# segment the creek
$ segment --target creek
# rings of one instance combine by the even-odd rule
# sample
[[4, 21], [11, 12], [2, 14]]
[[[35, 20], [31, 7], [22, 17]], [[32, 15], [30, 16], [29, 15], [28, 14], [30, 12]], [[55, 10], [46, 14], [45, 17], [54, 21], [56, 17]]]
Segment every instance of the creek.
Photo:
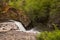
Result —
[[20, 31], [27, 32], [38, 33], [40, 32], [37, 30], [34, 29], [36, 28], [31, 28], [30, 30], [26, 30], [21, 22], [20, 22], [13, 20], [8, 20], [13, 22], [18, 26], [19, 30]]

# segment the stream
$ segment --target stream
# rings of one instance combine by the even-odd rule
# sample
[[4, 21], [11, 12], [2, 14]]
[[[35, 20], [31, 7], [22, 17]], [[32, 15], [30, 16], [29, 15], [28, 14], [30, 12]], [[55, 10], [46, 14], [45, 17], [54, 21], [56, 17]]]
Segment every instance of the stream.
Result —
[[22, 24], [23, 23], [13, 20], [8, 20], [13, 22], [18, 26], [19, 30], [19, 31], [28, 32], [37, 33], [41, 33], [37, 30], [34, 29], [36, 28], [31, 28], [30, 30], [26, 30]]

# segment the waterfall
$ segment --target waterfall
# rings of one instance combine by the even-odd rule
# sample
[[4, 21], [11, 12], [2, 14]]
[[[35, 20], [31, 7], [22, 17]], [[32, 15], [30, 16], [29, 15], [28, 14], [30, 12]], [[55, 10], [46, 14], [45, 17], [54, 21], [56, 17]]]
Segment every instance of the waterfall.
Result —
[[26, 30], [22, 24], [23, 23], [13, 20], [8, 20], [13, 22], [18, 26], [19, 30], [20, 31], [27, 32], [38, 33], [40, 32], [38, 31], [33, 28], [29, 30]]
[[22, 23], [17, 21], [11, 20], [8, 21], [13, 21], [17, 26], [19, 29], [19, 31], [26, 31], [26, 30], [22, 24]]

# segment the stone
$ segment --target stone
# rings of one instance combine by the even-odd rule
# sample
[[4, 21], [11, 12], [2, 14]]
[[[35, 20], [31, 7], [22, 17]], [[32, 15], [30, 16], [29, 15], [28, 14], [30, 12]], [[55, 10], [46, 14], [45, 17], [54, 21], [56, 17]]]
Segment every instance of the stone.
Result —
[[18, 26], [13, 22], [4, 22], [0, 23], [0, 32], [6, 32], [12, 30], [19, 30]]
[[7, 32], [3, 33], [5, 32], [1, 33], [0, 34], [0, 40], [36, 40], [36, 34], [32, 33], [28, 33], [19, 31], [16, 31], [12, 30]]

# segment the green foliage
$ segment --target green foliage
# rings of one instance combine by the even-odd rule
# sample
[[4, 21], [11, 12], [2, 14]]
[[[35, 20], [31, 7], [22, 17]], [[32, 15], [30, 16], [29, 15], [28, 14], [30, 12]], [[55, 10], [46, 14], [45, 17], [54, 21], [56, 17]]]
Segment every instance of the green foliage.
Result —
[[49, 32], [45, 31], [47, 32], [41, 32], [43, 33], [39, 34], [38, 33], [37, 40], [60, 40], [60, 30], [54, 30], [56, 31]]
[[[60, 1], [58, 0], [52, 0], [51, 5], [51, 6], [50, 10], [51, 8], [49, 16], [49, 21], [51, 24], [52, 26], [52, 23], [57, 24], [57, 26], [60, 27], [60, 23], [59, 25], [60, 21]], [[59, 28], [59, 29], [60, 29], [60, 28]]]
[[8, 4], [12, 7], [18, 9], [22, 9], [23, 7], [23, 0], [9, 0]]
[[25, 4], [24, 8], [26, 12], [27, 10], [27, 14], [30, 16], [31, 20], [37, 22], [35, 21], [38, 17], [40, 20], [41, 17], [45, 17], [46, 18], [48, 14], [49, 16], [50, 10], [50, 1], [52, 0], [25, 0], [26, 1]]

